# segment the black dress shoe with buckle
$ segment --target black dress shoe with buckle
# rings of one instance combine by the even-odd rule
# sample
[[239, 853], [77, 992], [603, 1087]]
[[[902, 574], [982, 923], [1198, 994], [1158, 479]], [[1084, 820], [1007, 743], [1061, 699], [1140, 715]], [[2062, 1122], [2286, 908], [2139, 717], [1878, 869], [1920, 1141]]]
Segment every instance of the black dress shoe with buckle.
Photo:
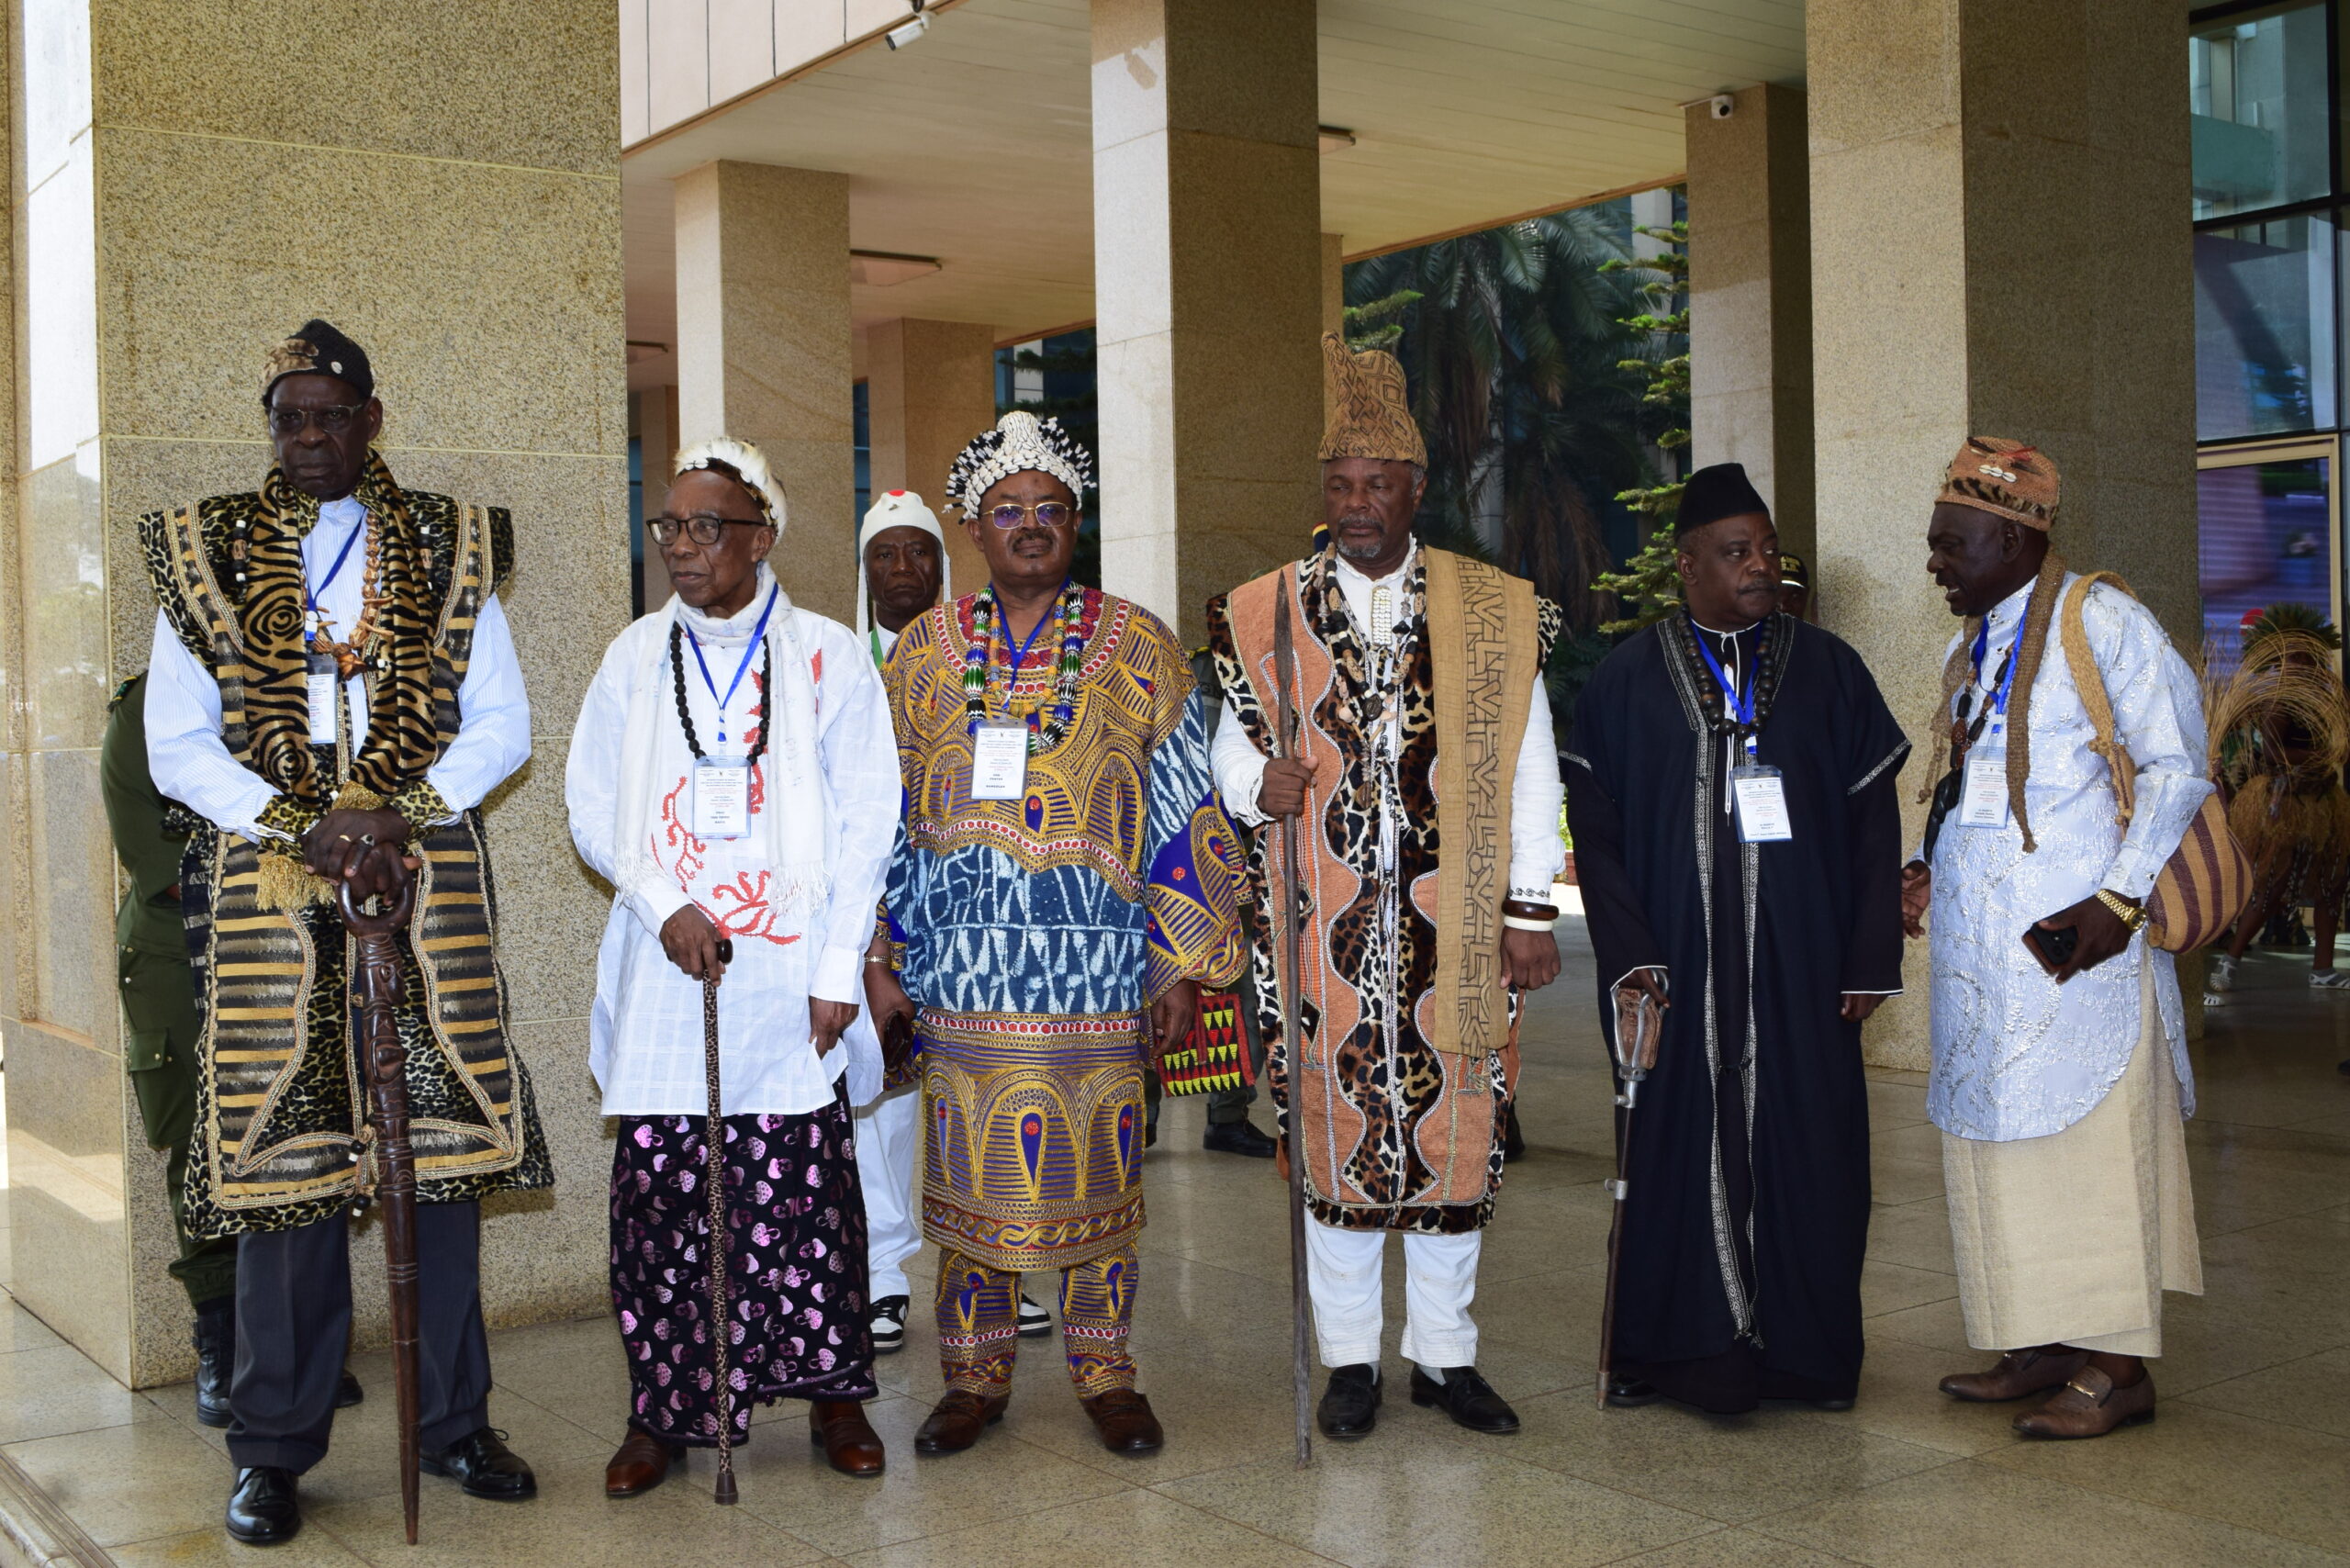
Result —
[[1235, 1122], [1208, 1125], [1203, 1138], [1203, 1149], [1211, 1152], [1218, 1152], [1251, 1158], [1272, 1159], [1277, 1146], [1275, 1140], [1245, 1119]]
[[200, 1425], [223, 1429], [231, 1424], [229, 1395], [236, 1346], [233, 1297], [220, 1297], [198, 1306], [193, 1338], [199, 1361], [195, 1383], [195, 1410]]
[[441, 1450], [425, 1450], [420, 1463], [426, 1473], [456, 1478], [465, 1495], [491, 1500], [523, 1501], [536, 1495], [535, 1477], [530, 1466], [505, 1447], [504, 1433], [485, 1426]]
[[1511, 1406], [1489, 1386], [1473, 1367], [1442, 1369], [1444, 1382], [1438, 1383], [1416, 1365], [1411, 1377], [1411, 1397], [1416, 1406], [1440, 1407], [1457, 1425], [1488, 1435], [1511, 1435], [1519, 1431], [1520, 1422]]
[[301, 1527], [296, 1475], [291, 1470], [263, 1465], [240, 1469], [226, 1508], [225, 1522], [229, 1535], [241, 1543], [255, 1546], [279, 1545], [295, 1538]]
[[1317, 1428], [1326, 1439], [1342, 1441], [1358, 1440], [1369, 1435], [1375, 1428], [1383, 1392], [1375, 1364], [1355, 1363], [1332, 1369], [1316, 1414]]
[[333, 1407], [337, 1409], [345, 1409], [360, 1406], [364, 1400], [364, 1389], [352, 1372], [346, 1367], [341, 1373]]
[[1606, 1402], [1610, 1407], [1626, 1408], [1639, 1407], [1658, 1402], [1666, 1396], [1653, 1384], [1639, 1379], [1614, 1374], [1609, 1381]]

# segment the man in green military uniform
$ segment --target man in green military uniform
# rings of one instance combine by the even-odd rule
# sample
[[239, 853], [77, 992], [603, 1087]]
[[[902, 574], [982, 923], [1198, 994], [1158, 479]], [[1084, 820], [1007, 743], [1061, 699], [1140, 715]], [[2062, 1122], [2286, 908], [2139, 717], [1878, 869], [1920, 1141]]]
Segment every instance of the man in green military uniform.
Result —
[[235, 1237], [196, 1239], [185, 1226], [185, 1184], [196, 1097], [196, 1062], [199, 1031], [178, 885], [188, 827], [152, 784], [145, 755], [144, 674], [124, 684], [112, 702], [101, 752], [101, 785], [115, 848], [128, 877], [117, 920], [118, 962], [126, 1025], [123, 1056], [149, 1145], [167, 1156], [165, 1181], [180, 1252], [168, 1270], [185, 1289], [196, 1316], [196, 1413], [201, 1423], [217, 1428], [229, 1425], [229, 1384], [234, 1352]]

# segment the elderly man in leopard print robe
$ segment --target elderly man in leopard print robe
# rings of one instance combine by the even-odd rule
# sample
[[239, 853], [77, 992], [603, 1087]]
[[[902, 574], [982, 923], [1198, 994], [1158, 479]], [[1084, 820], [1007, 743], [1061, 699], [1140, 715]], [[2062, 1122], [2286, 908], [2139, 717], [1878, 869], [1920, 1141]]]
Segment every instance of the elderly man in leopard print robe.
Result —
[[313, 319], [267, 356], [261, 398], [277, 459], [258, 492], [212, 497], [147, 515], [139, 525], [159, 604], [143, 714], [154, 785], [198, 817], [180, 874], [201, 1014], [196, 1130], [185, 1190], [191, 1234], [241, 1237], [229, 1450], [238, 1472], [226, 1513], [229, 1534], [249, 1544], [277, 1544], [300, 1529], [296, 1479], [325, 1457], [336, 1406], [356, 1399], [341, 1372], [351, 1320], [348, 1215], [374, 1169], [350, 1047], [348, 937], [335, 904], [339, 881], [368, 895], [420, 883], [400, 954], [406, 998], [397, 1009], [417, 1168], [422, 1464], [476, 1496], [518, 1501], [535, 1494], [533, 1474], [488, 1426], [489, 1365], [478, 1290], [478, 1199], [493, 1192], [546, 1186], [553, 1177], [527, 1075], [509, 1039], [492, 937], [496, 896], [478, 805], [530, 756], [530, 711], [497, 590], [512, 561], [509, 514], [399, 487], [372, 446], [383, 418], [364, 352], [330, 324]]
[[[1210, 637], [1227, 705], [1213, 761], [1226, 809], [1246, 823], [1298, 816], [1299, 866], [1282, 866], [1279, 834], [1259, 834], [1252, 868], [1275, 899], [1293, 885], [1302, 929], [1301, 976], [1276, 976], [1276, 919], [1268, 912], [1254, 946], [1264, 1037], [1282, 1041], [1281, 997], [1299, 995], [1300, 1060], [1274, 1048], [1270, 1079], [1284, 1126], [1283, 1161], [1303, 1153], [1309, 1277], [1321, 1361], [1331, 1370], [1318, 1424], [1334, 1439], [1361, 1439], [1372, 1429], [1381, 1400], [1382, 1279], [1385, 1233], [1403, 1232], [1408, 1311], [1402, 1342], [1414, 1399], [1481, 1433], [1515, 1432], [1518, 1417], [1476, 1372], [1477, 1329], [1470, 1316], [1482, 1239], [1500, 1182], [1516, 1052], [1508, 1047], [1517, 994], [1557, 977], [1550, 888], [1563, 858], [1557, 827], [1562, 796], [1541, 671], [1561, 617], [1523, 581], [1474, 560], [1416, 544], [1410, 529], [1425, 484], [1425, 445], [1408, 412], [1401, 367], [1383, 353], [1351, 353], [1335, 335], [1324, 339], [1334, 410], [1321, 447], [1327, 546], [1209, 605]], [[1277, 733], [1281, 686], [1296, 714], [1292, 734]], [[1284, 624], [1292, 656], [1276, 656]]]

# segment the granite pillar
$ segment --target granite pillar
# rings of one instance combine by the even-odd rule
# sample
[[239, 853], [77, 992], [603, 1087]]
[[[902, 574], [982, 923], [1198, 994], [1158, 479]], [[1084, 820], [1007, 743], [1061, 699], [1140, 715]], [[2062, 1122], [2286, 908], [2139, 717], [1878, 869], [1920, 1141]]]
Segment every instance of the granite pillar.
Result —
[[1708, 100], [1686, 109], [1692, 459], [1698, 465], [1731, 461], [1741, 463], [1771, 509], [1784, 546], [1809, 556], [1815, 542], [1810, 222], [1804, 94], [1798, 89], [1763, 84], [1731, 95], [1733, 114], [1717, 118]]
[[940, 516], [956, 592], [971, 593], [989, 581], [985, 559], [969, 541], [959, 513], [945, 504], [946, 480], [954, 459], [969, 440], [996, 422], [994, 329], [985, 324], [894, 319], [874, 324], [867, 332], [870, 476], [873, 494], [898, 487], [914, 491]]
[[[386, 410], [382, 453], [404, 483], [513, 508], [520, 554], [508, 601], [535, 715], [536, 759], [489, 802], [515, 1046], [533, 1071], [561, 1186], [493, 1206], [485, 1235], [485, 1305], [497, 1324], [590, 1312], [603, 1300], [606, 1141], [583, 1063], [594, 949], [607, 898], [571, 853], [560, 794], [568, 726], [603, 645], [629, 610], [615, 24], [609, 4], [545, 0], [519, 31], [474, 8], [327, 13], [192, 0], [15, 0], [24, 138], [9, 195], [24, 263], [11, 319], [25, 389], [6, 448], [24, 461], [0, 486], [0, 675], [11, 694], [0, 778], [0, 893], [10, 935], [0, 997], [6, 1048], [14, 1290], [26, 1305], [128, 1383], [163, 1382], [191, 1368], [185, 1297], [163, 1271], [173, 1248], [158, 1157], [145, 1148], [123, 1077], [111, 924], [119, 887], [96, 783], [108, 694], [146, 665], [154, 610], [133, 525], [139, 513], [197, 496], [257, 487], [270, 459], [258, 395], [263, 353], [314, 313], [335, 322], [370, 351]], [[357, 1249], [362, 1340], [382, 1338], [380, 1242], [371, 1225]]]
[[[1913, 838], [1943, 646], [1955, 625], [1923, 571], [1926, 516], [1943, 465], [1970, 431], [2024, 440], [2053, 454], [2065, 479], [2053, 544], [2076, 567], [2121, 569], [2185, 648], [2196, 646], [2198, 608], [2188, 114], [2174, 8], [2065, 0], [1814, 0], [1807, 14], [1818, 489], [1817, 563], [1828, 625], [1862, 652], [1918, 746], [1901, 790]], [[1924, 959], [1912, 946], [1908, 995], [1880, 1011], [1865, 1036], [1871, 1060], [1920, 1068], [1927, 1060]]]
[[690, 170], [675, 180], [679, 445], [722, 434], [751, 441], [765, 452], [788, 497], [789, 544], [778, 550], [772, 563], [795, 603], [835, 619], [853, 622], [855, 611], [854, 386], [849, 296], [848, 177], [843, 174], [723, 160]]
[[1104, 585], [1165, 617], [1190, 644], [1203, 636], [1203, 602], [1300, 553], [1316, 512], [1315, 452], [1323, 408], [1317, 341], [1325, 313], [1317, 162], [1315, 11], [1311, 0], [1091, 0], [1094, 221]]

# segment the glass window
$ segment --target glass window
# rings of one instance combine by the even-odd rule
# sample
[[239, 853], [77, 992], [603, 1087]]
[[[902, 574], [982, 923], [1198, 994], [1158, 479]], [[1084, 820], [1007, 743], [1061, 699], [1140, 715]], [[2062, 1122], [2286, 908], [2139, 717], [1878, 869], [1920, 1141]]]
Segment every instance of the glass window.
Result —
[[2324, 4], [2303, 4], [2252, 18], [2232, 17], [2190, 33], [2190, 73], [2194, 218], [2200, 219], [2272, 207], [2327, 196], [2332, 190], [2330, 73]]
[[2195, 236], [2199, 440], [2209, 441], [2332, 426], [2336, 410], [2335, 227], [2329, 214], [2314, 214], [2198, 230]]
[[2334, 565], [2329, 497], [2331, 460], [2321, 455], [2204, 468], [2199, 476], [2199, 570], [2206, 636], [2223, 661], [2232, 658], [2243, 621], [2273, 604], [2290, 601], [2332, 619]]

